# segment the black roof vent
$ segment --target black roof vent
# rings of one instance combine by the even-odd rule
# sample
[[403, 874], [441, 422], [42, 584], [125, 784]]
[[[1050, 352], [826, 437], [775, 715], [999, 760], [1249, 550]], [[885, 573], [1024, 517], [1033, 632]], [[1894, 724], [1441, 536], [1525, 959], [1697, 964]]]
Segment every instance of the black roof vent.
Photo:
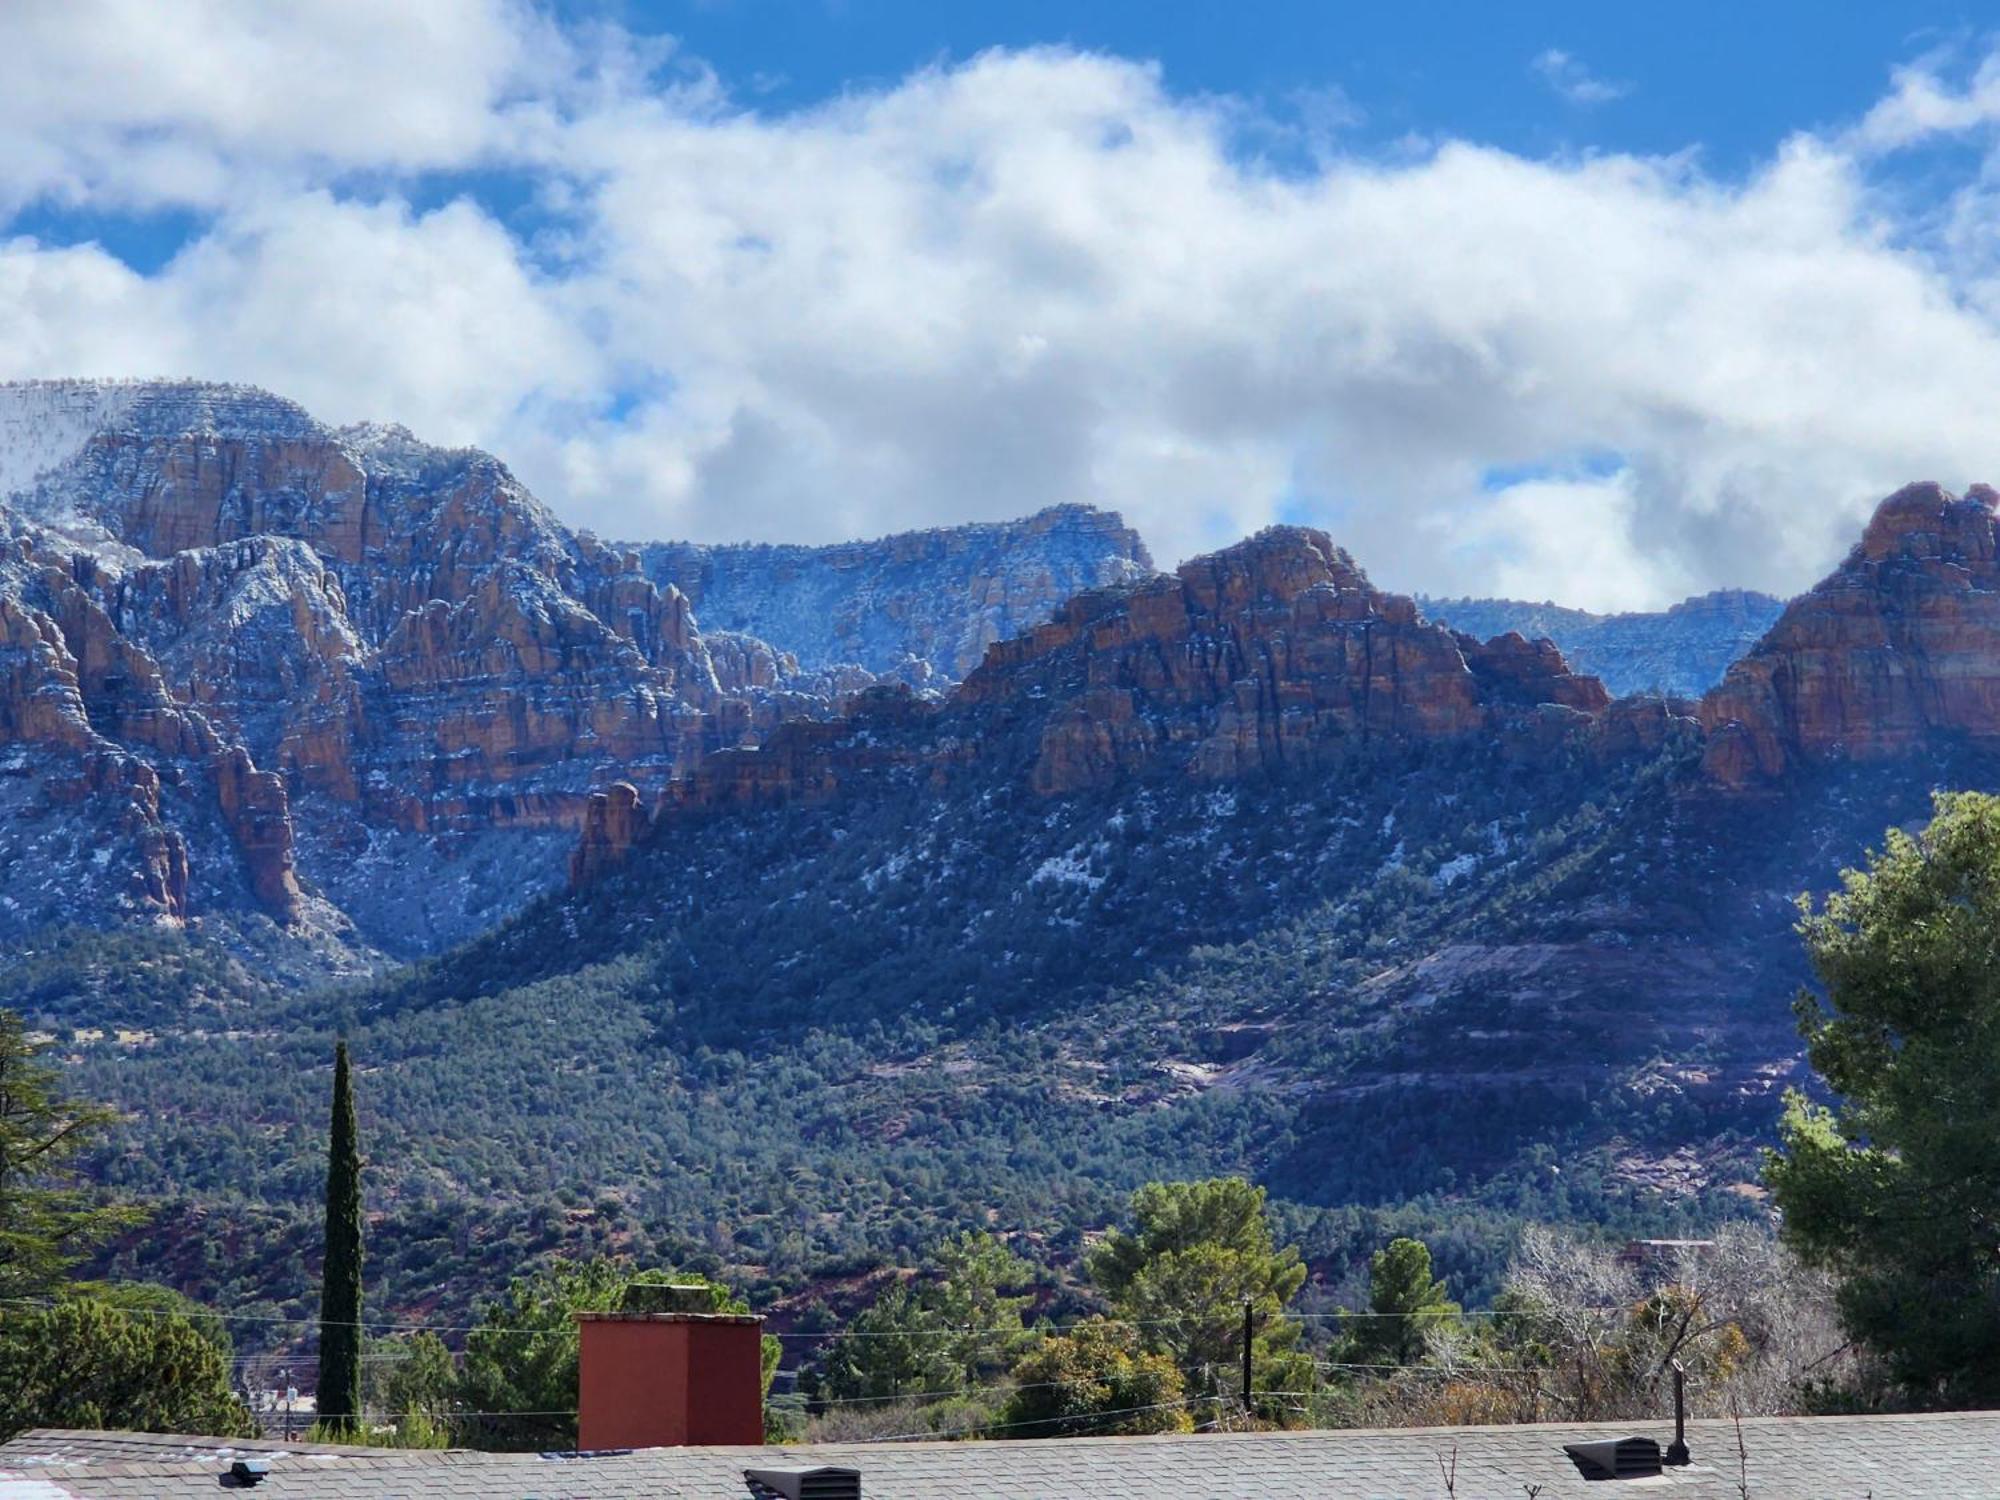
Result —
[[270, 1472], [269, 1461], [256, 1459], [238, 1459], [232, 1463], [229, 1473], [236, 1487], [253, 1487], [262, 1482]]
[[1565, 1451], [1583, 1477], [1588, 1480], [1616, 1480], [1656, 1476], [1662, 1473], [1661, 1449], [1656, 1441], [1641, 1437], [1627, 1437], [1565, 1445]]
[[789, 1466], [749, 1469], [743, 1474], [750, 1493], [757, 1500], [861, 1500], [860, 1475], [858, 1469], [824, 1466], [816, 1467]]

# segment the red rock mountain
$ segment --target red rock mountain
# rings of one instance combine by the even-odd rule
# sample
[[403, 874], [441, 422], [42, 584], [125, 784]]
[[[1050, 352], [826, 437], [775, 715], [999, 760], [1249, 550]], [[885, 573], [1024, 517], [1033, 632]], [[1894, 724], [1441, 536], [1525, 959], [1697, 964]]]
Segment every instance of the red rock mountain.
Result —
[[[942, 784], [964, 771], [978, 777], [1019, 775], [1040, 796], [1057, 796], [1151, 774], [1221, 781], [1248, 773], [1327, 765], [1343, 757], [1459, 738], [1497, 738], [1513, 753], [1538, 756], [1570, 743], [1600, 756], [1659, 746], [1676, 713], [1658, 700], [1613, 705], [1598, 680], [1571, 673], [1554, 645], [1508, 635], [1483, 643], [1423, 620], [1410, 599], [1377, 591], [1345, 551], [1318, 530], [1279, 526], [1166, 575], [1078, 595], [1044, 625], [990, 648], [982, 665], [940, 706], [880, 687], [858, 697], [847, 720], [783, 725], [762, 747], [713, 753], [668, 791], [667, 821], [716, 811], [829, 798], [887, 768], [916, 766]], [[619, 805], [592, 827], [578, 874], [600, 874], [646, 833]]]
[[[671, 788], [665, 804], [675, 815], [832, 796], [884, 764], [929, 764], [938, 776], [970, 758], [992, 759], [1010, 739], [1028, 746], [1019, 774], [1041, 795], [1059, 795], [1164, 771], [1209, 780], [1325, 764], [1368, 749], [1468, 737], [1496, 738], [1516, 756], [1585, 751], [1596, 760], [1654, 751], [1676, 732], [1705, 737], [1697, 787], [1771, 785], [1792, 765], [1830, 759], [1875, 760], [1910, 752], [1941, 738], [2000, 744], [2000, 560], [1993, 491], [1979, 485], [1964, 500], [1924, 483], [1884, 500], [1859, 545], [1836, 572], [1788, 607], [1765, 638], [1698, 705], [1650, 696], [1611, 701], [1597, 679], [1570, 671], [1555, 645], [1511, 633], [1483, 642], [1424, 620], [1411, 600], [1377, 591], [1344, 551], [1319, 531], [1281, 526], [1166, 575], [1077, 595], [1047, 623], [996, 645], [916, 738], [883, 734], [880, 703], [862, 720], [785, 727], [762, 749], [713, 754]], [[618, 862], [602, 845], [582, 867], [593, 874]], [[643, 824], [619, 823], [621, 841], [644, 838]]]
[[1485, 645], [1422, 620], [1411, 600], [1377, 591], [1349, 556], [1320, 531], [1279, 526], [1215, 555], [1192, 560], [1174, 575], [1072, 599], [1048, 625], [994, 647], [957, 696], [960, 703], [1046, 710], [1031, 778], [1038, 791], [1058, 794], [1171, 763], [1206, 779], [1314, 762], [1370, 743], [1502, 732], [1527, 716], [1580, 721], [1602, 712], [1610, 700], [1597, 680], [1571, 675], [1553, 646], [1507, 635]]
[[[1411, 600], [1381, 592], [1323, 532], [1282, 526], [1160, 576], [1116, 518], [1062, 506], [1017, 523], [832, 548], [615, 548], [563, 526], [493, 457], [428, 446], [395, 427], [329, 428], [266, 393], [202, 384], [0, 386], [0, 856], [14, 873], [0, 922], [16, 927], [124, 916], [185, 922], [252, 908], [341, 945], [420, 952], [478, 932], [570, 869], [585, 881], [617, 865], [666, 804], [679, 814], [834, 796], [888, 769], [945, 781], [975, 766], [1048, 798], [1156, 774], [1219, 781], [1457, 739], [1493, 740], [1512, 756], [1641, 754], [1691, 723], [1675, 701], [1610, 698], [1549, 644], [1506, 634], [1484, 642], [1425, 620]], [[2000, 740], [2000, 583], [1992, 490], [1958, 499], [1928, 484], [1891, 496], [1841, 569], [1796, 602], [1700, 705], [1706, 781], [1732, 788], [1776, 784], [1799, 763], [1899, 755], [1939, 736]], [[675, 574], [729, 619], [796, 629], [800, 645], [727, 630], [705, 634]], [[945, 684], [983, 653], [955, 693], [911, 693], [910, 681]], [[850, 645], [876, 667], [834, 658]]]
[[[825, 717], [875, 676], [854, 664], [801, 667], [792, 652], [743, 635], [722, 636], [712, 653], [685, 594], [644, 574], [638, 553], [565, 528], [494, 458], [473, 450], [439, 450], [394, 427], [326, 428], [293, 404], [255, 390], [187, 383], [38, 382], [0, 387], [0, 783], [0, 855], [19, 873], [0, 921], [24, 925], [123, 914], [179, 921], [253, 905], [288, 925], [410, 952], [479, 931], [556, 878], [599, 789], [621, 780], [653, 796], [710, 750], [756, 743], [789, 717]], [[1078, 567], [1089, 577], [1129, 567], [1130, 534], [1087, 513], [1040, 527], [1051, 551], [1044, 565], [1017, 558], [1008, 603], [1024, 620], [1045, 617]], [[868, 571], [865, 547], [843, 549], [845, 573], [866, 573], [883, 605], [923, 616], [926, 640], [951, 613], [952, 593], [917, 571]], [[896, 556], [964, 558], [948, 540], [892, 538], [877, 546]], [[970, 596], [957, 607], [975, 634], [991, 612]], [[889, 583], [923, 596], [921, 610], [888, 597]], [[1041, 542], [1031, 526], [1021, 538], [1028, 559]]]
[[1790, 604], [1770, 631], [1702, 701], [1700, 716], [1709, 736], [1704, 767], [1712, 779], [1731, 788], [1770, 782], [1794, 766], [1832, 759], [1879, 760], [1910, 753], [1938, 735], [2000, 745], [2000, 547], [1996, 547], [1996, 491], [1979, 484], [1960, 499], [1933, 483], [1912, 484], [1882, 502], [1857, 546], [1835, 572]]

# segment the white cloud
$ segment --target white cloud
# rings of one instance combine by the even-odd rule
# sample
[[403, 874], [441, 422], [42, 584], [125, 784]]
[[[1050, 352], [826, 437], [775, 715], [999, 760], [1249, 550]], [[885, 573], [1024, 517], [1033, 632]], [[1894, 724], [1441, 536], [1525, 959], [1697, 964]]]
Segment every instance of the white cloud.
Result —
[[1957, 135], [2000, 122], [2000, 53], [1986, 55], [1962, 86], [1953, 86], [1944, 71], [1955, 60], [1952, 51], [1941, 51], [1893, 71], [1891, 91], [1876, 103], [1849, 134], [1849, 143], [1858, 150], [1883, 153], [1918, 145], [1938, 135]]
[[476, 206], [462, 198], [421, 216], [398, 203], [365, 206], [315, 191], [236, 215], [190, 247], [157, 279], [157, 291], [178, 310], [181, 325], [200, 331], [187, 358], [189, 373], [204, 377], [245, 379], [286, 393], [329, 421], [386, 416], [447, 445], [471, 444], [508, 430], [528, 392], [546, 402], [588, 398], [607, 378], [602, 357], [562, 309], [563, 289], [533, 277], [508, 232]]
[[[1717, 180], [1683, 158], [1530, 159], [1457, 141], [1387, 161], [1324, 148], [1314, 167], [1278, 175], [1245, 160], [1241, 101], [1183, 99], [1148, 66], [1065, 51], [1000, 52], [779, 117], [741, 107], [697, 70], [662, 92], [652, 54], [612, 33], [558, 33], [522, 10], [468, 5], [419, 13], [470, 38], [469, 59], [431, 80], [421, 59], [375, 56], [388, 77], [322, 81], [211, 104], [179, 84], [86, 112], [82, 82], [113, 67], [63, 31], [63, 129], [44, 106], [0, 103], [0, 133], [46, 155], [0, 153], [0, 181], [108, 210], [143, 200], [212, 206], [195, 242], [156, 274], [140, 277], [101, 251], [15, 242], [0, 251], [0, 374], [186, 372], [258, 380], [339, 421], [370, 415], [499, 451], [560, 511], [609, 535], [828, 540], [1090, 500], [1122, 508], [1168, 561], [1287, 515], [1324, 523], [1384, 582], [1441, 593], [1497, 590], [1630, 607], [1721, 584], [1802, 587], [1841, 553], [1874, 498], [1909, 478], [1997, 475], [1986, 394], [2000, 383], [1976, 183], [1966, 185], [1955, 230], [1911, 249], [1854, 136], [1797, 137], [1745, 181]], [[476, 175], [443, 207], [411, 208], [415, 172], [502, 168], [539, 195], [526, 221], [480, 206]], [[374, 56], [370, 28], [300, 9], [278, 22], [272, 58]], [[138, 133], [184, 166], [145, 185], [93, 145]], [[211, 1], [210, 28], [187, 47], [241, 64], [252, 11]], [[349, 132], [337, 120], [413, 89], [409, 116]], [[1495, 469], [1542, 476], [1497, 485]]]
[[1571, 104], [1586, 107], [1609, 102], [1625, 96], [1632, 91], [1629, 83], [1608, 81], [1597, 76], [1579, 59], [1562, 49], [1550, 48], [1539, 54], [1531, 63], [1531, 69], [1558, 95]]
[[0, 21], [0, 204], [47, 196], [60, 203], [225, 205], [265, 179], [292, 184], [317, 174], [362, 169], [412, 170], [470, 161], [504, 144], [511, 112], [559, 76], [549, 70], [560, 36], [523, 8], [479, 0], [288, 0], [282, 5], [210, 0], [161, 5], [148, 0], [15, 0]]
[[1608, 476], [1531, 478], [1496, 488], [1490, 503], [1467, 517], [1431, 521], [1436, 541], [1479, 571], [1491, 593], [1505, 597], [1550, 600], [1575, 608], [1612, 611], [1628, 607], [1631, 600], [1665, 593], [1670, 597], [1695, 591], [1696, 578], [1671, 573], [1671, 562], [1645, 557], [1629, 544], [1641, 502], [1635, 474], [1622, 469]]

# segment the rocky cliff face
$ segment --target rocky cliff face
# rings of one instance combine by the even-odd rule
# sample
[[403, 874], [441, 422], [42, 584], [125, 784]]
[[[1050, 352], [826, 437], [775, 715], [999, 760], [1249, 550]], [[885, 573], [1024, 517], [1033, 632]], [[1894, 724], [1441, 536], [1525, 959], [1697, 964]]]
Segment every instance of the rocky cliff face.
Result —
[[[128, 910], [177, 921], [243, 908], [330, 931], [358, 922], [362, 940], [407, 952], [470, 936], [561, 875], [564, 855], [612, 782], [629, 783], [646, 803], [707, 753], [762, 742], [790, 719], [827, 720], [876, 674], [730, 631], [704, 636], [687, 593], [647, 574], [641, 555], [566, 529], [489, 454], [427, 446], [397, 426], [325, 427], [294, 404], [257, 390], [192, 383], [31, 382], [0, 388], [0, 723], [15, 819], [0, 847], [21, 855], [37, 896], [10, 913], [20, 925]], [[955, 664], [1019, 621], [1046, 613], [1075, 578], [1117, 577], [1144, 550], [1111, 516], [1055, 511], [1022, 523], [786, 554], [805, 582], [796, 608], [748, 612], [757, 619], [826, 621], [909, 678], [929, 675], [928, 653]], [[695, 571], [719, 608], [755, 570], [724, 548]], [[61, 900], [71, 864], [92, 845], [109, 850], [102, 876], [78, 902]]]
[[[334, 902], [391, 916], [419, 879], [426, 905], [420, 929], [379, 932], [392, 945], [459, 935], [497, 913], [437, 904], [438, 869], [412, 856], [411, 841], [523, 835], [512, 901], [548, 879], [555, 849], [534, 854], [534, 842], [564, 844], [580, 825], [591, 786], [621, 775], [659, 786], [723, 734], [725, 700], [685, 597], [646, 581], [633, 558], [568, 532], [489, 455], [429, 448], [398, 428], [326, 429], [294, 405], [257, 391], [192, 384], [117, 386], [59, 383], [0, 388], [0, 431], [15, 441], [4, 501], [40, 582], [16, 576], [8, 598], [73, 657], [88, 732], [149, 761], [203, 762], [255, 902], [288, 923], [304, 911], [299, 875]], [[751, 728], [755, 691], [742, 695], [738, 739]]]
[[2000, 745], [2000, 547], [1996, 547], [1996, 491], [1977, 484], [1961, 499], [1932, 483], [1910, 485], [1881, 503], [1860, 542], [1833, 574], [1788, 606], [1778, 623], [1702, 702], [1700, 716], [1709, 733], [1705, 764], [1711, 778], [1730, 787], [1771, 781], [1795, 766], [1836, 759], [1870, 762], [1908, 754], [1935, 740], [1954, 739], [1977, 745]]
[[1153, 565], [1141, 539], [1112, 513], [1066, 504], [1016, 522], [959, 526], [828, 547], [655, 544], [639, 549], [645, 576], [688, 596], [706, 629], [739, 632], [775, 643], [810, 671], [855, 664], [878, 676], [941, 687], [963, 679], [978, 665], [989, 646], [1044, 622], [1073, 594], [1150, 575]]
[[1785, 601], [1748, 590], [1722, 590], [1685, 600], [1664, 611], [1600, 615], [1550, 604], [1494, 599], [1417, 597], [1419, 608], [1428, 618], [1482, 639], [1515, 631], [1530, 640], [1545, 638], [1554, 641], [1574, 670], [1598, 677], [1616, 698], [1647, 692], [1694, 699], [1719, 682], [1730, 664], [1751, 648], [1781, 615]]
[[958, 695], [959, 702], [1045, 712], [1031, 780], [1038, 791], [1060, 794], [1168, 763], [1210, 779], [1321, 762], [1378, 741], [1416, 741], [1488, 733], [1537, 710], [1580, 722], [1600, 713], [1610, 701], [1601, 683], [1571, 673], [1555, 647], [1509, 635], [1484, 644], [1423, 621], [1411, 600], [1375, 590], [1350, 557], [1322, 532], [1285, 526], [1184, 566], [1174, 576], [1080, 596], [1027, 636], [995, 646]]
[[192, 881], [190, 847], [233, 839], [238, 856], [224, 885], [239, 875], [273, 914], [288, 922], [298, 916], [299, 891], [292, 875], [292, 833], [283, 786], [219, 733], [201, 708], [174, 695], [162, 670], [144, 649], [120, 633], [95, 587], [104, 577], [90, 559], [67, 553], [44, 534], [0, 509], [0, 754], [10, 820], [0, 838], [11, 878], [0, 911], [29, 918], [38, 912], [123, 914], [177, 921], [188, 916], [193, 893], [212, 894], [216, 885]]
[[832, 723], [788, 725], [762, 747], [712, 756], [668, 792], [667, 807], [676, 815], [828, 798], [890, 769], [912, 769], [941, 787], [959, 778], [1024, 784], [1045, 798], [1162, 774], [1209, 782], [1332, 764], [1372, 750], [1394, 754], [1452, 740], [1494, 739], [1519, 755], [1543, 755], [1572, 740], [1601, 755], [1658, 747], [1676, 712], [1659, 701], [1616, 715], [1600, 682], [1571, 672], [1554, 646], [1509, 635], [1483, 643], [1422, 620], [1410, 599], [1381, 593], [1323, 532], [1280, 526], [1163, 576], [1083, 593], [1026, 635], [990, 646], [983, 664], [939, 706], [879, 686], [857, 697], [847, 718]]

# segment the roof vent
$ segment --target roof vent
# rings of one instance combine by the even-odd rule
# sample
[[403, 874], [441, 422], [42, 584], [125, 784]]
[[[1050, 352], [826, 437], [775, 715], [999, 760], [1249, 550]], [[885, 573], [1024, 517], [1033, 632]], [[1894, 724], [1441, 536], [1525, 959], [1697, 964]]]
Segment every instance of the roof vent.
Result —
[[254, 1487], [263, 1481], [270, 1472], [269, 1462], [265, 1460], [249, 1459], [238, 1459], [232, 1463], [229, 1473], [235, 1486], [242, 1487]]
[[789, 1466], [745, 1470], [744, 1475], [750, 1494], [758, 1500], [861, 1500], [861, 1486], [859, 1470], [850, 1468]]
[[1616, 1480], [1656, 1476], [1662, 1473], [1661, 1449], [1655, 1440], [1634, 1436], [1565, 1445], [1564, 1450], [1584, 1478], [1590, 1480]]

